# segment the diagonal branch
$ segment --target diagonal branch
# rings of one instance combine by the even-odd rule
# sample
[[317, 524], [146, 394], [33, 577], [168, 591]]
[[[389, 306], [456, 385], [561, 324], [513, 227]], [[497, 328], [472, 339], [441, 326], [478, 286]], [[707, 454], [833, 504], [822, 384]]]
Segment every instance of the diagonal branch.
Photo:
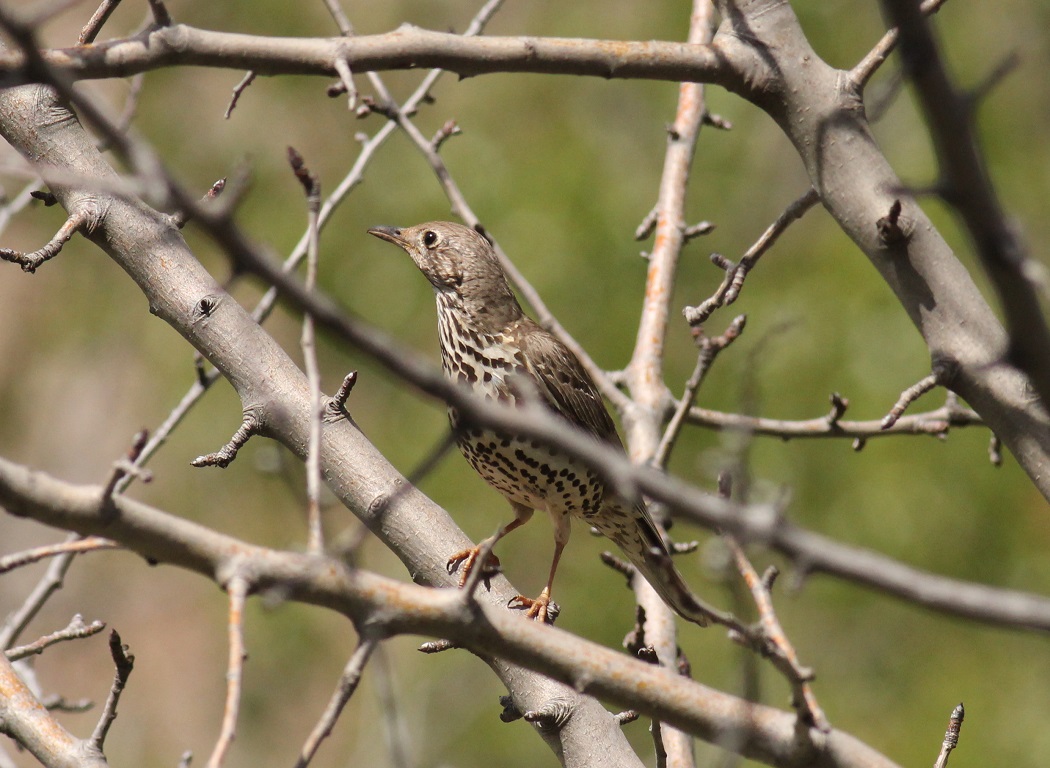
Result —
[[928, 20], [914, 0], [883, 0], [883, 5], [899, 31], [901, 54], [905, 70], [916, 87], [936, 151], [941, 176], [939, 190], [946, 201], [954, 207], [971, 236], [978, 255], [998, 294], [1009, 336], [1007, 360], [1028, 375], [1045, 408], [1050, 407], [1050, 331], [1042, 310], [1041, 297], [1046, 295], [1048, 282], [1045, 268], [1032, 259], [1015, 226], [1010, 223], [996, 193], [980, 145], [974, 120], [974, 102], [953, 86], [939, 51]]

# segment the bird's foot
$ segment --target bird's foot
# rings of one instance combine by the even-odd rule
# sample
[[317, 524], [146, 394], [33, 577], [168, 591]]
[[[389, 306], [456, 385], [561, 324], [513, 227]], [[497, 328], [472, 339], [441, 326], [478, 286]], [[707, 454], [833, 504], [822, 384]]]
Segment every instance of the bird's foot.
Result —
[[535, 600], [518, 594], [508, 602], [508, 608], [515, 610], [526, 610], [525, 616], [530, 619], [536, 620], [544, 623], [553, 624], [560, 611], [559, 605], [551, 601], [548, 591], [544, 590]]
[[491, 551], [484, 565], [479, 564], [480, 547], [473, 547], [452, 555], [447, 561], [446, 569], [449, 574], [460, 572], [459, 585], [460, 589], [464, 586], [470, 574], [475, 567], [483, 567], [482, 580], [488, 590], [490, 586], [490, 579], [501, 573], [501, 565], [499, 559]]

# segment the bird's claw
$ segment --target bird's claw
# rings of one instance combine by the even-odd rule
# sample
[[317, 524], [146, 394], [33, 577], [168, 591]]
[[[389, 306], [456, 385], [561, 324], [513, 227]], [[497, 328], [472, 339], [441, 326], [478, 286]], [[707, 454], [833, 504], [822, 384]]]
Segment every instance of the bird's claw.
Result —
[[[446, 569], [450, 576], [460, 570], [459, 587], [463, 588], [472, 570], [476, 567], [480, 550], [477, 546], [454, 554], [447, 560]], [[497, 556], [490, 552], [486, 562], [482, 567], [482, 580], [487, 590], [491, 588], [490, 579], [501, 573], [501, 565]]]
[[530, 619], [553, 625], [560, 611], [559, 606], [550, 600], [549, 595], [541, 594], [538, 598], [534, 599], [519, 595], [508, 601], [507, 607], [513, 610], [526, 610], [525, 616]]

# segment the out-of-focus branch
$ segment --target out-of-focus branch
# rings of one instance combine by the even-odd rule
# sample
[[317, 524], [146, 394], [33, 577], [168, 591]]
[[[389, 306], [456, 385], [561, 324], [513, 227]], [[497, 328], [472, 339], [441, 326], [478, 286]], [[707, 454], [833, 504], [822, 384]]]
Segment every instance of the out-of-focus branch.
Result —
[[[876, 267], [921, 334], [929, 350], [933, 369], [944, 371], [942, 384], [961, 395], [1010, 450], [1044, 496], [1050, 499], [1050, 413], [1030, 394], [1034, 383], [1017, 367], [1002, 361], [1010, 340], [968, 272], [924, 212], [890, 166], [874, 139], [865, 116], [862, 87], [847, 73], [823, 62], [807, 40], [789, 3], [770, 4], [759, 0], [719, 0], [722, 22], [714, 44], [733, 69], [746, 74], [745, 80], [727, 86], [768, 112], [793, 144], [825, 208]], [[884, 223], [893, 209], [898, 208], [897, 222], [903, 238], [887, 238]], [[918, 3], [901, 0], [913, 13], [921, 15]]]
[[899, 31], [899, 42], [904, 69], [915, 85], [929, 128], [938, 159], [940, 175], [938, 190], [943, 198], [956, 209], [997, 292], [1009, 335], [1006, 359], [1028, 375], [1045, 409], [1050, 407], [1050, 331], [1041, 307], [1041, 298], [1046, 296], [1050, 283], [1045, 266], [1032, 259], [1015, 226], [1011, 224], [998, 198], [981, 151], [974, 121], [975, 100], [956, 90], [951, 81], [935, 40], [928, 20], [914, 0], [883, 0], [882, 5]]

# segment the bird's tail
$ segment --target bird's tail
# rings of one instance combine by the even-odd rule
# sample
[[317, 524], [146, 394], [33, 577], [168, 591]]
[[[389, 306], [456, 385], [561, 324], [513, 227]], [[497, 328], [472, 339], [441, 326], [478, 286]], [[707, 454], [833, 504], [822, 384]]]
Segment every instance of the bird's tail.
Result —
[[[666, 542], [646, 509], [640, 503], [633, 508], [616, 510], [613, 514], [596, 516], [609, 521], [605, 524], [591, 520], [601, 533], [617, 544], [635, 567], [668, 605], [683, 618], [700, 626], [706, 626], [713, 621], [720, 623], [723, 613], [708, 605], [693, 593], [673, 563]], [[625, 524], [628, 519], [632, 524]]]

